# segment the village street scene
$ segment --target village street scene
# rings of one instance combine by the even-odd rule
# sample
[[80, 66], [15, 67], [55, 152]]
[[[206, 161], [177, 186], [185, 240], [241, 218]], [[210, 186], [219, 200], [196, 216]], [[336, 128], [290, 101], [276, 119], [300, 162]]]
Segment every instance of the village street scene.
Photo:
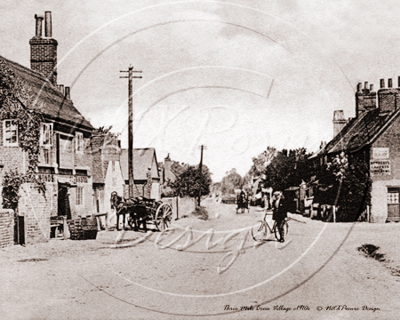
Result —
[[[23, 8], [10, 2], [1, 4], [0, 94], [0, 319], [398, 319], [400, 312], [400, 64], [395, 49], [400, 39], [396, 8], [367, 1], [363, 7], [351, 0], [322, 5], [317, 1], [201, 1], [94, 1], [45, 4], [37, 0], [29, 0]], [[360, 38], [369, 32], [369, 41]]]

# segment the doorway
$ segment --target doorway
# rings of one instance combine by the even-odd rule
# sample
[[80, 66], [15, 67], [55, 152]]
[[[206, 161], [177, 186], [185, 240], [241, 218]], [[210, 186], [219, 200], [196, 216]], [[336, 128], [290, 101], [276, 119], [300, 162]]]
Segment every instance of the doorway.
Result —
[[24, 220], [24, 216], [19, 216], [18, 214], [14, 213], [14, 217], [15, 221], [14, 226], [14, 244], [18, 244], [23, 245], [25, 244], [25, 231]]
[[400, 196], [400, 189], [399, 187], [393, 188], [395, 187], [391, 188], [388, 188], [387, 198], [388, 208], [388, 214], [387, 221], [396, 221], [396, 222], [400, 221], [400, 204], [399, 200]]
[[65, 184], [59, 183], [58, 186], [58, 216], [67, 216], [67, 219], [71, 219], [71, 212], [70, 208], [68, 186]]

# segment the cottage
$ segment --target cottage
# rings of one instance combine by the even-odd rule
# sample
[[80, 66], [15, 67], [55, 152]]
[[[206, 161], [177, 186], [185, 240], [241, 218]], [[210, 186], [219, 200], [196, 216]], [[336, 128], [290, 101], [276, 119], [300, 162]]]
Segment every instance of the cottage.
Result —
[[[134, 191], [135, 196], [142, 196], [148, 198], [159, 200], [160, 198], [160, 175], [156, 155], [156, 150], [153, 148], [135, 148], [133, 151], [133, 170], [135, 188]], [[120, 161], [122, 170], [123, 177], [125, 182], [124, 189], [124, 197], [129, 197], [129, 187], [128, 164], [128, 149], [122, 149]]]
[[[367, 163], [369, 176], [372, 182], [370, 216], [370, 222], [384, 223], [388, 221], [400, 221], [400, 106], [400, 76], [398, 82], [398, 88], [392, 88], [392, 79], [388, 79], [388, 88], [385, 88], [385, 81], [381, 78], [380, 89], [376, 92], [371, 84], [370, 88], [366, 82], [364, 88], [359, 83], [356, 94], [356, 117], [351, 119], [347, 123], [339, 122], [343, 127], [333, 139], [311, 158], [318, 159], [322, 163], [326, 163], [330, 159], [343, 151], [350, 156], [349, 160], [354, 159]], [[338, 124], [337, 120], [342, 120], [336, 114], [334, 124]]]
[[[45, 12], [45, 36], [42, 38], [42, 23], [43, 17], [36, 15], [36, 35], [30, 40], [31, 54], [31, 69], [0, 56], [0, 63], [4, 63], [23, 84], [25, 90], [29, 90], [35, 97], [35, 103], [40, 106], [45, 120], [41, 125], [40, 152], [37, 173], [38, 178], [45, 182], [46, 190], [45, 194], [39, 193], [36, 185], [29, 183], [23, 184], [20, 191], [21, 196], [18, 207], [18, 215], [23, 219], [18, 219], [16, 233], [18, 237], [15, 241], [31, 243], [46, 241], [50, 238], [50, 217], [65, 216], [69, 219], [75, 218], [79, 215], [85, 216], [91, 213], [93, 208], [91, 166], [92, 162], [89, 141], [93, 128], [89, 121], [87, 121], [75, 107], [70, 97], [70, 89], [61, 85], [57, 86], [57, 41], [52, 38], [52, 29], [51, 12]], [[4, 119], [0, 124], [0, 162], [2, 166], [0, 173], [0, 178], [2, 182], [5, 173], [16, 169], [21, 173], [26, 172], [27, 168], [27, 155], [19, 146], [18, 128], [12, 119]]]

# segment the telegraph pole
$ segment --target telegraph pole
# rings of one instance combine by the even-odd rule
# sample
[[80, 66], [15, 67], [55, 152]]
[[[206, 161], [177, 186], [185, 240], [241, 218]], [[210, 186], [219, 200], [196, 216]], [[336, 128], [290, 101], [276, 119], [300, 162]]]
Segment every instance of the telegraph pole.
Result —
[[142, 76], [134, 76], [133, 73], [141, 73], [142, 71], [133, 70], [133, 68], [130, 64], [128, 71], [119, 71], [122, 72], [127, 72], [129, 76], [120, 76], [120, 78], [128, 78], [128, 99], [129, 97], [128, 104], [128, 166], [129, 188], [129, 198], [134, 198], [134, 191], [133, 156], [133, 113], [132, 90], [132, 78], [142, 78]]
[[[200, 177], [202, 176], [202, 171], [203, 155], [203, 150], [208, 148], [205, 147], [207, 146], [202, 145], [200, 146], [201, 152], [201, 154], [199, 167]], [[201, 194], [201, 188], [199, 190], [198, 205], [200, 208]]]

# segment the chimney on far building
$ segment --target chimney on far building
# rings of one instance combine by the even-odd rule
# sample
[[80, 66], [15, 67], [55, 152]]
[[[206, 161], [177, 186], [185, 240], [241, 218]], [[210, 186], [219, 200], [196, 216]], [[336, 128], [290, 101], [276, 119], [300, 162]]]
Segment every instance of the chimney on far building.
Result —
[[343, 129], [347, 122], [345, 118], [344, 119], [344, 114], [343, 110], [336, 110], [334, 111], [333, 122], [333, 137], [334, 137]]
[[70, 100], [70, 87], [67, 87], [66, 85], [65, 90], [65, 98], [69, 100]]
[[57, 46], [58, 44], [56, 40], [52, 38], [52, 20], [50, 11], [45, 11], [45, 38], [42, 37], [42, 24], [43, 16], [35, 15], [36, 25], [36, 29], [35, 36], [31, 38], [29, 42], [31, 51], [31, 69], [42, 74], [55, 86], [57, 85]]

